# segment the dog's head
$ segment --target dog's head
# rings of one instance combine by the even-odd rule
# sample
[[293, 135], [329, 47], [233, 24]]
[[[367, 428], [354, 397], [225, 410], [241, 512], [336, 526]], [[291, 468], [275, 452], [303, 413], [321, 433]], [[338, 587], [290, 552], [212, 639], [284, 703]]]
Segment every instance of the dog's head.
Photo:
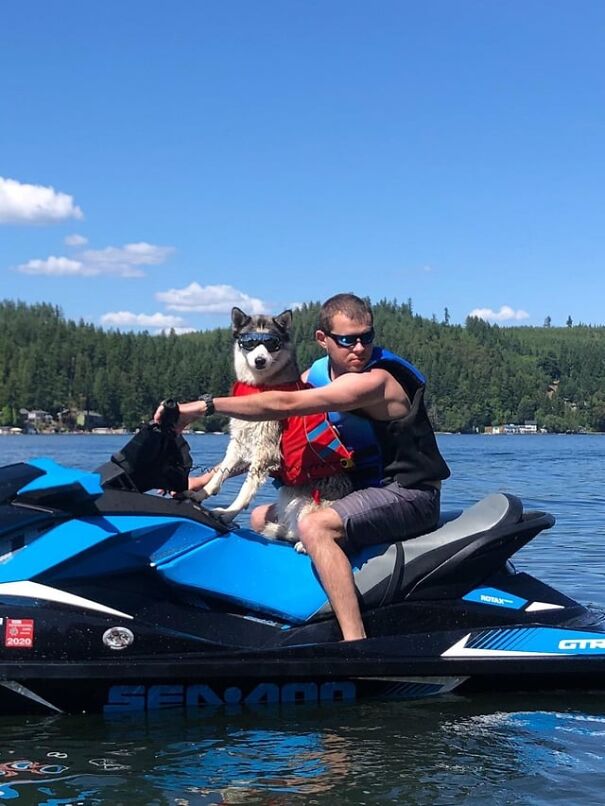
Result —
[[292, 322], [292, 310], [287, 310], [274, 317], [263, 315], [250, 316], [236, 306], [232, 310], [232, 330], [235, 343], [234, 348], [234, 359], [236, 376], [238, 380], [255, 385], [283, 384], [298, 379], [299, 373], [290, 337]]

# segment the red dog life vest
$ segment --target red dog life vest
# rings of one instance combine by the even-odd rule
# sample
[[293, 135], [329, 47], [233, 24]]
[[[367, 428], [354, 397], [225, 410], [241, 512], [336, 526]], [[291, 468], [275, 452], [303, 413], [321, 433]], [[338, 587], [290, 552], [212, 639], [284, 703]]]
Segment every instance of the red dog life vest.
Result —
[[[353, 467], [353, 455], [342, 442], [336, 429], [329, 421], [327, 413], [291, 416], [284, 420], [280, 446], [281, 458], [281, 467], [277, 476], [284, 485], [293, 486], [328, 477]], [[250, 394], [266, 391], [294, 391], [311, 387], [299, 381], [273, 386], [255, 386], [239, 381], [234, 384], [232, 392], [234, 396]]]

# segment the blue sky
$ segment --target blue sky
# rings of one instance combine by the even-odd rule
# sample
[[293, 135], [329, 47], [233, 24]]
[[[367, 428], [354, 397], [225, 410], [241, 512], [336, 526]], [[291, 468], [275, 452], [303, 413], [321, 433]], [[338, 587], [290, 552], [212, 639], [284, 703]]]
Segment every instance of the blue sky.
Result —
[[574, 322], [604, 324], [605, 52], [605, 4], [600, 0], [483, 0], [246, 0], [120, 1], [23, 0], [2, 4], [0, 20], [0, 298], [57, 303], [68, 317], [123, 329], [203, 329], [228, 324], [231, 305], [276, 313], [294, 304], [349, 290], [375, 299], [412, 299], [415, 313], [461, 322], [473, 311], [501, 324], [563, 325], [570, 314]]

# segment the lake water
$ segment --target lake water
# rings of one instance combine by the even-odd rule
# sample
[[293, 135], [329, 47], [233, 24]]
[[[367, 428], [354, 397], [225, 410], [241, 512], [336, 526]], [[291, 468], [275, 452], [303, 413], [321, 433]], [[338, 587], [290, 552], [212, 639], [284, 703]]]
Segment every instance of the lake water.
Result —
[[[503, 804], [602, 803], [605, 780], [605, 694], [601, 692], [501, 695], [496, 691], [471, 697], [452, 696], [428, 702], [289, 707], [253, 713], [243, 711], [185, 714], [179, 711], [121, 720], [92, 716], [33, 718], [0, 718], [0, 799], [49, 806], [64, 804], [150, 804], [322, 804], [333, 803], [480, 804], [493, 799]], [[441, 435], [438, 440], [454, 474], [443, 488], [443, 508], [458, 509], [493, 491], [508, 491], [520, 496], [528, 508], [545, 509], [555, 514], [558, 524], [516, 555], [515, 564], [585, 603], [605, 607], [605, 436], [479, 436]], [[74, 436], [0, 437], [0, 465], [41, 455], [92, 470], [124, 443], [126, 437]], [[225, 447], [224, 436], [189, 436], [194, 460], [202, 467], [213, 465]], [[217, 505], [232, 497], [238, 482], [231, 479]], [[273, 490], [267, 486], [260, 497], [269, 501]]]

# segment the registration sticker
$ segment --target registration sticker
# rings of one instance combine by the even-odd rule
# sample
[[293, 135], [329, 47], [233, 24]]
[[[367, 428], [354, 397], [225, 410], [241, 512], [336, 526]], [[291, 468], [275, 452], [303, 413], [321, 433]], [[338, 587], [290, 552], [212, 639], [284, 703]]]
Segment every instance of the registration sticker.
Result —
[[29, 649], [33, 648], [34, 636], [34, 619], [21, 619], [7, 618], [5, 630], [5, 647], [20, 648]]

